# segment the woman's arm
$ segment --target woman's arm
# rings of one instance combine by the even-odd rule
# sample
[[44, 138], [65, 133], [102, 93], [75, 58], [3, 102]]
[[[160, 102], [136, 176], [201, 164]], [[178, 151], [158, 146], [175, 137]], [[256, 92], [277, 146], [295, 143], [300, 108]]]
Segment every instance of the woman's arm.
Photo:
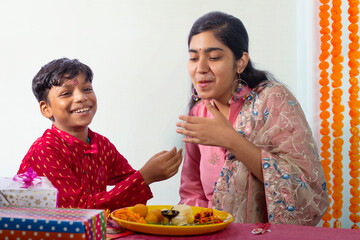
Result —
[[316, 225], [328, 208], [328, 197], [326, 184], [321, 163], [319, 159], [317, 146], [313, 138], [311, 130], [299, 103], [287, 88], [280, 84], [269, 84], [257, 97], [239, 119], [239, 124], [247, 122], [252, 122], [250, 131], [246, 130], [246, 126], [241, 129], [249, 140], [261, 149], [261, 161], [266, 200], [269, 220], [274, 223], [298, 224], [307, 225]]

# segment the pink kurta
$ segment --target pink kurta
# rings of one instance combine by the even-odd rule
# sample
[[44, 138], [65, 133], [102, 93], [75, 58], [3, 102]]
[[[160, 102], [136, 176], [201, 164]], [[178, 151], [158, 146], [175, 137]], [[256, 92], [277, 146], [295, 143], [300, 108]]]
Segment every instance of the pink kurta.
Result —
[[[112, 210], [123, 207], [135, 205], [137, 203], [144, 203], [153, 196], [150, 189], [145, 183], [140, 173], [132, 168], [124, 157], [117, 151], [115, 147], [107, 138], [89, 130], [88, 135], [91, 141], [90, 145], [83, 142], [65, 132], [58, 129], [53, 125], [52, 128], [45, 131], [43, 135], [35, 141], [24, 158], [19, 169], [18, 173], [24, 172], [31, 166], [38, 175], [47, 177], [58, 190], [59, 192], [58, 206], [69, 208], [99, 208]], [[107, 185], [115, 185], [112, 190], [106, 191]]]
[[[208, 206], [231, 213], [235, 218], [235, 222], [250, 223], [269, 221], [273, 223], [281, 223], [311, 225], [316, 225], [326, 211], [329, 205], [326, 184], [316, 145], [309, 126], [299, 104], [295, 98], [284, 85], [274, 82], [265, 82], [254, 89], [244, 103], [230, 103], [241, 107], [241, 111], [237, 116], [235, 121], [230, 120], [236, 130], [251, 142], [261, 149], [261, 156], [264, 184], [248, 171], [246, 167], [230, 153], [221, 148], [191, 144], [186, 144], [186, 153], [183, 166], [180, 191], [181, 203], [200, 206]], [[211, 114], [207, 112], [204, 103], [198, 102], [191, 111], [193, 115], [210, 118]]]
[[[182, 171], [180, 193], [181, 199], [181, 203], [189, 205], [205, 207], [211, 207], [212, 203], [211, 201], [214, 189], [214, 185], [219, 178], [219, 174], [224, 164], [226, 151], [224, 148], [212, 146], [208, 146], [189, 143], [185, 143], [186, 151]], [[212, 118], [214, 117], [207, 109], [203, 101], [200, 101], [192, 108], [189, 114], [191, 116], [196, 116]], [[244, 101], [239, 101], [229, 100], [231, 101], [229, 113], [229, 121], [235, 126], [236, 119], [243, 105]]]

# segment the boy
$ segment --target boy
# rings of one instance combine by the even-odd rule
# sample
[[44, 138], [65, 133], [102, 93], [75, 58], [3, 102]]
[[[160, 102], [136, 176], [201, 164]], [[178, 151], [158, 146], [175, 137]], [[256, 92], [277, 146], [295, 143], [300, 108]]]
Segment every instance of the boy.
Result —
[[[42, 115], [52, 121], [52, 128], [46, 130], [42, 136], [35, 141], [22, 161], [18, 174], [26, 172], [29, 167], [33, 168], [39, 176], [46, 176], [59, 191], [58, 207], [71, 208], [99, 208], [112, 210], [141, 203], [145, 204], [148, 199], [152, 198], [152, 194], [148, 185], [153, 182], [167, 179], [176, 174], [181, 163], [182, 157], [182, 148], [178, 152], [175, 147], [170, 151], [162, 151], [153, 156], [139, 171], [135, 171], [107, 138], [90, 130], [88, 126], [91, 122], [96, 112], [97, 106], [97, 100], [92, 87], [92, 70], [86, 65], [74, 59], [61, 58], [50, 62], [41, 68], [33, 80], [32, 85], [33, 92], [39, 103]], [[107, 192], [106, 185], [116, 185], [113, 189]]]

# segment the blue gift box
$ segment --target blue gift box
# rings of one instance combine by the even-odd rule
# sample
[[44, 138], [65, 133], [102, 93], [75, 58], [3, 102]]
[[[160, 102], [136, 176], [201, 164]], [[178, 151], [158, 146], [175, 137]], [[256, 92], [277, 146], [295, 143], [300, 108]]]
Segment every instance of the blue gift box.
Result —
[[54, 239], [76, 239], [95, 240], [106, 239], [106, 222], [104, 210], [92, 209], [81, 209], [59, 208], [45, 208], [23, 207], [0, 207], [0, 239]]

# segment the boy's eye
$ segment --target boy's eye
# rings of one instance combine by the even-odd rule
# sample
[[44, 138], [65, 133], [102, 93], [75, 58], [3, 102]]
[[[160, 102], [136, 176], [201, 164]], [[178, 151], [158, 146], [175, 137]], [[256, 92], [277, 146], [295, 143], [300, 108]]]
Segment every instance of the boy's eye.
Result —
[[87, 92], [94, 90], [91, 88], [84, 88], [84, 91]]
[[59, 95], [61, 96], [65, 96], [70, 95], [70, 92], [63, 92]]

